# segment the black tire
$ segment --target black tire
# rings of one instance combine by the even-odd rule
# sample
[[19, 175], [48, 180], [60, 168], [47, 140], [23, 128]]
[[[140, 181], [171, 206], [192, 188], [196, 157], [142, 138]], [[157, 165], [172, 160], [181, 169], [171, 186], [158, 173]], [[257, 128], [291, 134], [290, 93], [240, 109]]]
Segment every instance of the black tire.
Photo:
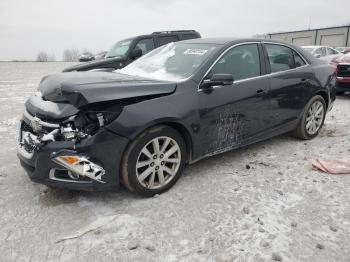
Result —
[[[123, 156], [121, 164], [121, 176], [120, 176], [122, 185], [130, 191], [146, 197], [150, 197], [156, 194], [160, 194], [165, 192], [171, 188], [175, 184], [182, 174], [187, 161], [187, 157], [186, 146], [184, 140], [180, 134], [174, 129], [168, 126], [163, 125], [159, 125], [151, 128], [145, 131], [140, 135], [133, 141], [131, 142]], [[165, 185], [158, 188], [148, 188], [144, 185], [139, 182], [136, 170], [136, 164], [143, 148], [148, 144], [149, 144], [154, 138], [167, 137], [173, 139], [177, 144], [180, 150], [181, 161], [178, 167], [176, 174]]]
[[[307, 140], [312, 139], [317, 136], [324, 123], [325, 118], [327, 109], [325, 101], [323, 97], [319, 95], [315, 95], [307, 104], [304, 109], [302, 116], [298, 125], [294, 131], [293, 134], [296, 138]], [[312, 105], [318, 101], [322, 103], [324, 112], [323, 117], [321, 124], [316, 133], [312, 134], [309, 134], [306, 127], [306, 119], [309, 111]]]
[[346, 93], [343, 91], [336, 91], [336, 95], [344, 95]]

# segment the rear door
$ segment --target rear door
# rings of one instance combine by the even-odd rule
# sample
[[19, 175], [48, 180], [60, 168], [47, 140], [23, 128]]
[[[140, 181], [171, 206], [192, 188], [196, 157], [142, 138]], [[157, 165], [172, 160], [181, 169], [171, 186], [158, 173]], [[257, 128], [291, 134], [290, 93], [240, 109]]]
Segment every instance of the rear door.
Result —
[[267, 66], [271, 74], [269, 75], [270, 85], [269, 99], [270, 101], [270, 111], [269, 124], [270, 128], [277, 128], [289, 123], [295, 123], [292, 121], [297, 121], [303, 109], [307, 102], [307, 99], [310, 88], [310, 83], [313, 78], [313, 72], [311, 67], [307, 62], [296, 50], [284, 45], [272, 43], [264, 43], [264, 50], [267, 56]]
[[268, 109], [269, 103], [266, 94], [269, 88], [269, 80], [267, 76], [262, 76], [264, 71], [261, 57], [261, 50], [258, 43], [250, 43], [232, 47], [215, 63], [204, 79], [209, 79], [214, 74], [232, 74], [235, 82], [231, 85], [213, 87], [210, 92], [199, 89], [199, 108], [202, 151], [203, 156], [217, 152], [224, 151], [238, 146], [252, 140], [257, 136], [266, 130], [266, 122], [269, 116]]

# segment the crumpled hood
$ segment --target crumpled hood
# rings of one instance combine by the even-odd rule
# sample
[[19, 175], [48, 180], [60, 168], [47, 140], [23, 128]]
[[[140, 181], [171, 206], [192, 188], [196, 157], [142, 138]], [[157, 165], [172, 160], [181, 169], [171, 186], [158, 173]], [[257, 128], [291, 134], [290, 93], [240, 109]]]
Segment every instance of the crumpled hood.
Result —
[[148, 96], [152, 96], [169, 94], [175, 91], [177, 83], [173, 82], [161, 81], [133, 76], [126, 75], [113, 72], [71, 72], [45, 76], [40, 83], [38, 89], [41, 92], [44, 99], [55, 102], [64, 102], [66, 101], [79, 108], [88, 104], [106, 101], [110, 101], [131, 98], [138, 98]]

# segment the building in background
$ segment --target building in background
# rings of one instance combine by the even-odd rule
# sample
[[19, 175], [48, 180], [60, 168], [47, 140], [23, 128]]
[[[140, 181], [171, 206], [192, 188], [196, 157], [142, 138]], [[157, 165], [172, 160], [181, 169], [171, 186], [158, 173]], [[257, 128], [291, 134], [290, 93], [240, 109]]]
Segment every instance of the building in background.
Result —
[[341, 47], [350, 46], [350, 35], [349, 37], [350, 26], [343, 26], [339, 27], [334, 27], [315, 29], [296, 31], [289, 32], [275, 33], [266, 34], [266, 38], [271, 39], [279, 40], [295, 44], [300, 46], [319, 45], [329, 46], [334, 47]]

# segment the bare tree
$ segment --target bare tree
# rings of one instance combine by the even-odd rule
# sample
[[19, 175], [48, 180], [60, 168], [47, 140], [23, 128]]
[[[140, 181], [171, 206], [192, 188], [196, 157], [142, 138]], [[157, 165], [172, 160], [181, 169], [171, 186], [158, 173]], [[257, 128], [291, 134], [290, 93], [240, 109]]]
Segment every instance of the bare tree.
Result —
[[51, 62], [56, 62], [56, 58], [54, 54], [50, 54], [48, 57], [48, 61]]
[[38, 53], [37, 56], [36, 61], [39, 62], [47, 62], [48, 60], [48, 54], [46, 52], [42, 51]]
[[65, 49], [63, 53], [63, 61], [69, 62], [73, 62], [78, 61], [79, 57], [79, 50], [75, 48], [71, 48], [73, 49]]

